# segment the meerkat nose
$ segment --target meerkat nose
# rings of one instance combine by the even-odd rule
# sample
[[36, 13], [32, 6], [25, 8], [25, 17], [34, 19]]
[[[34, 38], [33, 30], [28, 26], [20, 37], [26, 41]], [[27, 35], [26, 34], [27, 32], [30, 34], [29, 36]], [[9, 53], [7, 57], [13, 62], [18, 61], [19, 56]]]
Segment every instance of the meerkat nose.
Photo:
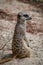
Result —
[[33, 17], [28, 17], [27, 20], [31, 20], [32, 18]]

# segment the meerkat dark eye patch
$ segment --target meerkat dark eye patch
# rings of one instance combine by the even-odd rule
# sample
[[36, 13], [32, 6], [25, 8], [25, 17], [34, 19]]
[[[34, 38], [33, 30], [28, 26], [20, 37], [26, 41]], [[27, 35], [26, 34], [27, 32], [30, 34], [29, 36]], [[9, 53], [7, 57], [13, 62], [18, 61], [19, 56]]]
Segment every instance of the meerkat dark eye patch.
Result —
[[32, 18], [27, 14], [22, 15], [25, 17], [25, 20], [31, 20]]
[[22, 15], [27, 18], [28, 17], [30, 17], [26, 14]]

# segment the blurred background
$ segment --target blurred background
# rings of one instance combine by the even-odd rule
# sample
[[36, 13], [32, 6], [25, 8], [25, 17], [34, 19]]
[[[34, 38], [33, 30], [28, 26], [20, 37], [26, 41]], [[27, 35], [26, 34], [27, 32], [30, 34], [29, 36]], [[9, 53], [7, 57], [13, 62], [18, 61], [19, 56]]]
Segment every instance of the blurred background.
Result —
[[[0, 59], [6, 54], [12, 53], [12, 45], [11, 47], [12, 43], [12, 39], [15, 27], [15, 26], [17, 22], [17, 16], [18, 12], [27, 12], [32, 18], [32, 20], [28, 21], [27, 20], [26, 27], [26, 34], [30, 47], [33, 51], [33, 53], [32, 57], [28, 59], [24, 59], [23, 61], [18, 61], [20, 62], [16, 61], [14, 63], [15, 65], [19, 64], [17, 65], [30, 65], [28, 64], [33, 65], [43, 65], [43, 0], [0, 0]], [[13, 65], [13, 62], [9, 62], [11, 63], [2, 64], [4, 65], [8, 64], [6, 65], [8, 65], [12, 64], [10, 65]]]

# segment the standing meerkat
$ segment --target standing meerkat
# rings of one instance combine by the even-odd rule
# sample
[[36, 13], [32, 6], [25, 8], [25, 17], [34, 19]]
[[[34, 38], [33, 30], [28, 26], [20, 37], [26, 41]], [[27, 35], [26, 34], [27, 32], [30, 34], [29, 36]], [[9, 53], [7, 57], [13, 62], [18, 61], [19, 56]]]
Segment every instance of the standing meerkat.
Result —
[[15, 30], [13, 38], [12, 47], [12, 51], [15, 56], [17, 54], [16, 58], [17, 57], [21, 58], [26, 57], [30, 57], [30, 51], [28, 45], [29, 47], [29, 44], [26, 37], [26, 20], [31, 20], [31, 16], [30, 18], [29, 15], [25, 13], [19, 12], [18, 15], [17, 19], [17, 23], [15, 27]]
[[17, 24], [16, 24], [14, 33], [12, 43], [12, 53], [11, 57], [5, 58], [7, 59], [0, 60], [0, 64], [8, 61], [13, 60], [11, 59], [16, 57], [17, 58], [21, 58], [30, 57], [30, 55], [29, 44], [26, 37], [26, 20], [31, 20], [31, 16], [30, 18], [29, 15], [25, 13], [19, 12], [17, 16]]

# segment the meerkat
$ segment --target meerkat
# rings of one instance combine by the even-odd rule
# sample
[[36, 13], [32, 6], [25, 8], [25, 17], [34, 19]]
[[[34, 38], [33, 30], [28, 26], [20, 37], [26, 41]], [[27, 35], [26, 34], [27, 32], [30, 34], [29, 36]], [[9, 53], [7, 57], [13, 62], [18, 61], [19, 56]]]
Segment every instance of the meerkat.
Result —
[[5, 58], [7, 59], [0, 60], [0, 64], [3, 63], [7, 62], [13, 59], [14, 58], [23, 58], [30, 57], [30, 55], [29, 44], [26, 37], [26, 20], [31, 20], [31, 16], [30, 18], [29, 15], [25, 13], [21, 12], [19, 12], [17, 16], [17, 24], [16, 24], [14, 33], [12, 43], [12, 54], [10, 58]]

